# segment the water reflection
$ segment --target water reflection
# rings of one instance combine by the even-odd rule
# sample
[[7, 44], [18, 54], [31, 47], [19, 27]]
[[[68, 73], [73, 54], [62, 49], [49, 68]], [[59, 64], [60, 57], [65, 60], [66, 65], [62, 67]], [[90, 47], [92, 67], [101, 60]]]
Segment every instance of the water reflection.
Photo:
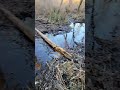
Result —
[[[46, 34], [47, 37], [53, 42], [59, 46], [63, 48], [68, 49], [68, 48], [70, 49], [74, 48], [82, 43], [85, 44], [85, 25], [84, 23], [80, 24], [81, 23], [77, 23], [72, 27], [71, 26], [70, 24], [71, 29], [72, 28], [71, 30], [71, 31], [67, 33], [68, 32], [60, 34], [54, 36], [53, 34]], [[35, 53], [39, 61], [40, 58], [40, 62], [41, 60], [44, 64], [46, 61], [52, 60], [50, 59], [55, 58], [59, 57], [59, 54], [58, 53], [53, 51], [53, 50], [48, 47], [50, 46], [47, 46], [45, 42], [40, 38], [36, 38], [35, 41]]]

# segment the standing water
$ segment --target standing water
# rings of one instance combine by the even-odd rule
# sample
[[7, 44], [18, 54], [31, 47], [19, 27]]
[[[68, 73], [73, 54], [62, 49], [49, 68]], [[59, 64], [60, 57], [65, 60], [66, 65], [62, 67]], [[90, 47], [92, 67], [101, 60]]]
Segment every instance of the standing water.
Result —
[[[85, 45], [85, 24], [83, 23], [74, 23], [76, 24], [71, 23], [69, 26], [71, 27], [71, 31], [69, 32], [63, 32], [57, 35], [52, 34], [54, 33], [47, 34], [49, 33], [45, 34], [52, 42], [65, 49], [70, 49], [74, 48], [78, 45], [83, 44]], [[41, 60], [44, 64], [45, 63], [48, 61], [52, 60], [52, 58], [58, 58], [59, 56], [59, 54], [58, 53], [53, 51], [41, 38], [36, 38], [35, 41], [35, 53], [37, 57], [38, 61], [39, 59], [41, 63]]]

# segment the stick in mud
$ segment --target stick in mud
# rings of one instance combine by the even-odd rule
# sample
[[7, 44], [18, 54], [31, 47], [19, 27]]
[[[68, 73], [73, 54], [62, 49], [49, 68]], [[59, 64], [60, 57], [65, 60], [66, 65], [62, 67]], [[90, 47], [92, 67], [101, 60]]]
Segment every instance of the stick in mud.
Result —
[[13, 14], [11, 14], [13, 13], [8, 10], [4, 8], [5, 7], [0, 4], [0, 10], [12, 23], [19, 28], [19, 30], [25, 34], [33, 43], [35, 40], [34, 35], [35, 37], [34, 30], [32, 32], [31, 28], [30, 28], [23, 23], [25, 22], [21, 22], [23, 21], [18, 18]]
[[41, 37], [54, 51], [56, 51], [61, 54], [65, 57], [70, 60], [72, 59], [72, 55], [66, 51], [62, 48], [58, 46], [49, 39], [36, 28], [35, 29], [35, 30]]

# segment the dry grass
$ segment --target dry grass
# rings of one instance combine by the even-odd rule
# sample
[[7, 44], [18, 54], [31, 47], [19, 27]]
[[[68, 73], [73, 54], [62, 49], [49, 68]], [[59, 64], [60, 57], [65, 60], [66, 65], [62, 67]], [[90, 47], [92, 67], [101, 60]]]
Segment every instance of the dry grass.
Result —
[[[61, 0], [35, 0], [35, 7], [36, 13], [41, 13], [41, 10], [45, 9], [46, 10], [50, 10], [54, 8], [59, 8], [61, 3]], [[73, 10], [77, 8], [78, 8], [80, 0], [72, 0], [72, 5], [70, 5], [71, 8], [69, 9]], [[65, 8], [69, 6], [69, 0], [63, 0], [62, 6], [61, 9], [64, 10], [65, 10]], [[84, 7], [85, 1], [86, 0], [83, 0], [83, 5], [80, 7], [84, 8], [85, 6]]]
[[[45, 69], [40, 71], [40, 75], [39, 78], [36, 78], [37, 83], [36, 86], [36, 90], [84, 90], [85, 88], [85, 72], [84, 67], [85, 69], [84, 64], [84, 55], [82, 55], [79, 53], [77, 53], [77, 50], [79, 49], [74, 49], [76, 50], [72, 50], [69, 52], [74, 53], [73, 61], [70, 61], [65, 58], [61, 56], [60, 58], [56, 58], [49, 62], [49, 64], [48, 62], [46, 66], [47, 68]], [[75, 62], [76, 61], [78, 62]]]
[[54, 23], [59, 22], [57, 23], [66, 22], [67, 20], [67, 16], [72, 15], [73, 18], [75, 19], [82, 20], [80, 19], [85, 19], [85, 0], [83, 0], [83, 2], [80, 7], [80, 10], [78, 11], [77, 12], [80, 0], [72, 0], [72, 5], [69, 5], [69, 0], [63, 0], [62, 6], [61, 4], [61, 0], [50, 0], [52, 1], [48, 0], [35, 0], [35, 11], [36, 13], [35, 14], [37, 19], [40, 15], [47, 17], [48, 18], [50, 22]]
[[58, 59], [60, 60], [53, 60], [52, 62], [47, 64], [47, 68], [48, 67], [46, 70], [42, 71], [41, 70], [40, 78], [36, 81], [38, 81], [38, 84], [36, 84], [36, 90], [84, 90], [85, 88], [85, 72], [81, 67], [80, 65], [75, 63], [71, 61], [65, 61], [61, 62], [64, 59], [62, 58], [61, 58], [62, 60]]

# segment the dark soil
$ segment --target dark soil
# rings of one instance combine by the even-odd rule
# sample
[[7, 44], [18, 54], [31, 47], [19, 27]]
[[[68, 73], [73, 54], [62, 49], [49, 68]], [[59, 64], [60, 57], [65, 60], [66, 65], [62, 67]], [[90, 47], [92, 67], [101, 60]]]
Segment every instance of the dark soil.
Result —
[[[3, 71], [6, 83], [5, 86], [7, 90], [16, 90], [24, 88], [28, 88], [29, 87], [34, 86], [34, 78], [33, 80], [34, 74], [34, 54], [34, 45], [23, 33], [19, 31], [19, 29], [14, 26], [6, 17], [3, 16], [5, 15], [0, 12], [0, 40], [1, 44], [0, 45], [0, 54], [1, 52], [0, 59], [0, 67], [2, 70]], [[19, 18], [22, 20], [23, 20], [27, 17], [33, 18], [34, 20], [34, 0], [1, 0], [0, 3], [1, 4], [7, 9], [9, 10]]]
[[63, 31], [67, 32], [71, 30], [68, 26], [68, 24], [59, 25], [57, 24], [53, 24], [49, 22], [46, 20], [40, 19], [42, 20], [36, 20], [35, 23], [35, 27], [41, 31], [43, 33], [52, 33], [56, 34], [60, 31], [62, 31], [63, 33]]
[[[118, 14], [120, 11], [120, 4], [119, 6], [120, 1], [118, 0], [107, 0], [107, 2], [104, 0], [93, 0], [93, 2], [90, 0], [86, 0], [87, 7], [86, 10], [87, 11], [86, 16], [87, 16], [86, 21], [90, 23], [87, 23], [86, 26], [86, 45], [85, 49], [86, 49], [85, 69], [86, 85], [86, 89], [91, 90], [120, 90], [120, 59], [119, 61], [120, 55], [120, 33], [120, 20], [119, 22], [120, 15]], [[115, 8], [112, 8], [113, 7]]]

